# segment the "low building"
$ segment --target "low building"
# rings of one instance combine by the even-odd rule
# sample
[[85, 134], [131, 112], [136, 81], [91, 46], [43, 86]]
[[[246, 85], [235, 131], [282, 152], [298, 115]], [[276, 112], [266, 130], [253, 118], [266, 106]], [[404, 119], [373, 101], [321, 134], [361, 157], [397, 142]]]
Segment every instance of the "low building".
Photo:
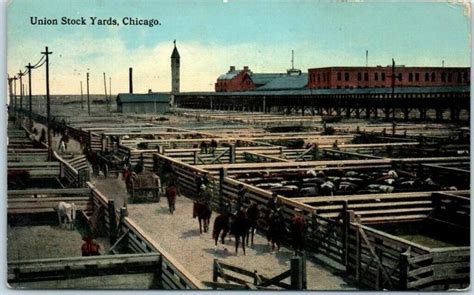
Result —
[[145, 94], [138, 94], [122, 93], [118, 95], [117, 100], [117, 108], [118, 112], [124, 113], [143, 114], [163, 114], [169, 111], [171, 103], [171, 97], [170, 93], [156, 93], [150, 92]]

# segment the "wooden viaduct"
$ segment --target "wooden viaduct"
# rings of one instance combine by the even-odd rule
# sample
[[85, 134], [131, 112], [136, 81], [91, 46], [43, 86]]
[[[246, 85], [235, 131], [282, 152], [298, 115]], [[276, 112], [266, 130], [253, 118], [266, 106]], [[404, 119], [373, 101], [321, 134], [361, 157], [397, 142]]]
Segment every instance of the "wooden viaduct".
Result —
[[461, 111], [469, 112], [470, 104], [470, 89], [467, 85], [463, 87], [406, 87], [393, 89], [393, 94], [391, 88], [336, 89], [325, 89], [290, 91], [259, 91], [237, 92], [195, 92], [175, 94], [175, 106], [182, 108], [209, 109], [215, 110], [261, 112], [267, 113], [272, 112], [307, 115], [332, 115], [361, 118], [374, 118], [381, 117], [387, 120], [394, 119], [397, 113], [401, 113], [404, 120], [415, 116], [422, 120], [428, 119], [427, 112], [434, 111], [436, 120], [442, 120], [449, 119], [453, 121], [461, 120]]

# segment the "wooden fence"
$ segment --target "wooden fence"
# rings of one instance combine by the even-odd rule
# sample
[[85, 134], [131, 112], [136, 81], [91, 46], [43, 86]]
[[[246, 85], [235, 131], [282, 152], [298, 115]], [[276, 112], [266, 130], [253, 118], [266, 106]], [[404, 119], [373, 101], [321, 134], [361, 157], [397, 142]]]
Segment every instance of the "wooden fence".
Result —
[[[304, 256], [291, 257], [290, 265], [290, 269], [271, 278], [268, 278], [258, 273], [257, 270], [251, 271], [214, 259], [213, 264], [213, 282], [206, 281], [204, 283], [214, 289], [237, 290], [276, 290], [280, 289], [293, 290], [303, 290], [307, 288], [306, 285], [307, 280], [306, 275], [306, 262]], [[286, 278], [290, 278], [290, 283], [283, 282]], [[219, 282], [219, 278], [224, 281], [226, 282]]]
[[104, 214], [100, 221], [104, 223], [105, 232], [110, 238], [112, 245], [120, 243], [124, 244], [126, 248], [135, 253], [158, 253], [160, 257], [158, 268], [157, 280], [161, 282], [161, 286], [165, 289], [205, 289], [206, 287], [183, 267], [183, 266], [170, 255], [141, 229], [133, 220], [129, 218], [123, 210], [119, 214], [115, 209], [113, 200], [109, 200], [101, 193], [89, 183], [88, 184], [91, 188], [91, 196], [94, 208], [104, 207]]

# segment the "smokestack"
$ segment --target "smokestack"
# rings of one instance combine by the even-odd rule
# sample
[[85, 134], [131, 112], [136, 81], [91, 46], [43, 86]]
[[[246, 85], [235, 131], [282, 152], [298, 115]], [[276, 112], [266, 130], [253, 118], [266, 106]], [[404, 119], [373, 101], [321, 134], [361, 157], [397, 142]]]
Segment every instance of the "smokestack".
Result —
[[366, 67], [368, 67], [368, 50], [366, 50]]
[[131, 66], [129, 69], [129, 93], [132, 94], [133, 94], [133, 79], [132, 72], [133, 70]]

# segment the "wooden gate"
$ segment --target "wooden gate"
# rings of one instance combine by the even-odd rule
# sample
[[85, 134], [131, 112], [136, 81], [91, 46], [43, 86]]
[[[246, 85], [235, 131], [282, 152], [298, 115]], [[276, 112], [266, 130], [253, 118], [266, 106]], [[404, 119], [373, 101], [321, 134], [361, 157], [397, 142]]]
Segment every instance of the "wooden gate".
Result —
[[[257, 270], [252, 271], [225, 263], [214, 258], [213, 271], [213, 282], [202, 282], [206, 285], [216, 289], [252, 290], [276, 290], [280, 289], [291, 290], [304, 290], [307, 288], [306, 271], [306, 260], [304, 256], [298, 256], [291, 258], [291, 267], [282, 273], [270, 278], [258, 274]], [[290, 284], [282, 281], [290, 277]], [[219, 282], [220, 277], [225, 282]]]

